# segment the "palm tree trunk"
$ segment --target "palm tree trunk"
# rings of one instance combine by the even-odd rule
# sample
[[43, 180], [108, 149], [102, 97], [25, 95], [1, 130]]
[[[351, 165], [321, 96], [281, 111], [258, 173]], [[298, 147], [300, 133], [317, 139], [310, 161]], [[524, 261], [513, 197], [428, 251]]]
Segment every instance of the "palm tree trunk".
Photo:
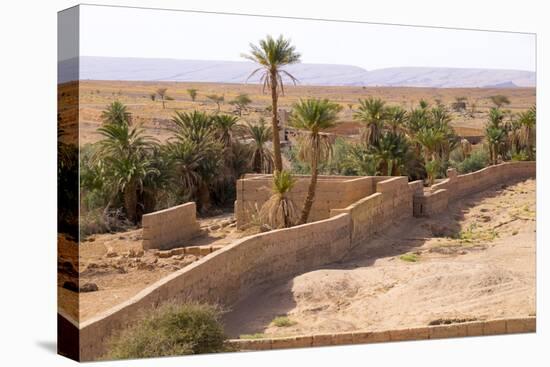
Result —
[[208, 211], [210, 207], [210, 192], [207, 184], [203, 181], [201, 181], [198, 191], [197, 204], [200, 209], [201, 212], [204, 213]]
[[308, 189], [308, 193], [306, 197], [302, 211], [300, 220], [297, 224], [302, 224], [307, 223], [308, 218], [313, 204], [315, 194], [318, 175], [318, 170], [319, 148], [319, 144], [316, 139], [314, 147], [313, 157], [311, 167], [311, 176], [310, 183]]
[[137, 223], [137, 191], [136, 186], [132, 181], [126, 185], [124, 192], [124, 204], [126, 212], [128, 218], [133, 224]]
[[275, 169], [280, 172], [283, 170], [282, 163], [280, 141], [279, 133], [278, 114], [278, 105], [277, 82], [277, 76], [275, 71], [272, 71], [270, 77], [271, 86], [272, 104], [272, 119], [273, 145], [274, 157]]

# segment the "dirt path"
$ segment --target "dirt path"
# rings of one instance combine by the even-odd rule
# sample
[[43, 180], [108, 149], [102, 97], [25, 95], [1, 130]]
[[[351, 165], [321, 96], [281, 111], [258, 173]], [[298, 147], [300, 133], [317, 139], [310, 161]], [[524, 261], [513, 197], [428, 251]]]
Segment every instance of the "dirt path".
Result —
[[[367, 244], [358, 246], [341, 263], [297, 276], [287, 282], [259, 292], [241, 301], [226, 317], [226, 330], [232, 338], [244, 334], [259, 334], [252, 337], [278, 336], [371, 329], [375, 330], [421, 326], [448, 320], [481, 319], [533, 315], [535, 311], [535, 229], [535, 179], [491, 189], [453, 204], [448, 212], [435, 218], [412, 218]], [[271, 322], [278, 316], [287, 316], [290, 326], [278, 327]]]

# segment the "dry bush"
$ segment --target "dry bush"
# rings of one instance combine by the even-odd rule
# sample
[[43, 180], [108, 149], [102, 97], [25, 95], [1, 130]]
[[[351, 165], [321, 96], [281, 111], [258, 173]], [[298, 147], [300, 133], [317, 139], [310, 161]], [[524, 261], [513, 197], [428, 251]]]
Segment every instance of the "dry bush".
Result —
[[140, 322], [122, 332], [111, 340], [109, 351], [103, 359], [118, 359], [141, 358], [182, 355], [223, 352], [228, 350], [221, 320], [221, 312], [219, 308], [211, 305], [191, 303], [183, 304], [168, 303], [147, 313]]

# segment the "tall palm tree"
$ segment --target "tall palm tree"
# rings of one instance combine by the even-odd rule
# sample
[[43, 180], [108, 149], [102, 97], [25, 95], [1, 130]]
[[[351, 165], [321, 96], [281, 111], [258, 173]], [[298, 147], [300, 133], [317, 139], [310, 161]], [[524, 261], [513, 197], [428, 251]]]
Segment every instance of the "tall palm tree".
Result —
[[129, 124], [131, 121], [131, 113], [127, 109], [126, 105], [118, 101], [114, 101], [108, 106], [106, 110], [102, 111], [101, 118], [104, 124]]
[[331, 154], [331, 142], [327, 135], [321, 132], [333, 126], [337, 119], [337, 115], [341, 108], [339, 104], [331, 102], [327, 99], [306, 99], [294, 104], [290, 120], [290, 125], [304, 133], [300, 142], [298, 156], [301, 160], [309, 163], [311, 168], [311, 177], [307, 195], [303, 205], [299, 224], [306, 223], [308, 219], [314, 199], [318, 174], [318, 166], [320, 162], [328, 159]]
[[138, 190], [142, 192], [144, 179], [149, 175], [156, 173], [156, 169], [152, 166], [151, 161], [148, 155], [156, 144], [156, 142], [152, 137], [145, 135], [145, 131], [139, 127], [132, 127], [126, 123], [109, 123], [99, 128], [98, 131], [104, 138], [98, 143], [100, 147], [99, 154], [100, 159], [105, 163], [106, 167], [109, 184], [114, 190], [114, 194], [122, 191], [124, 199], [124, 205], [127, 216], [130, 221], [137, 223]]
[[252, 171], [259, 173], [271, 173], [273, 169], [273, 156], [270, 150], [265, 146], [270, 139], [271, 141], [272, 133], [271, 127], [267, 126], [264, 120], [260, 118], [259, 124], [255, 125], [248, 123], [246, 125], [247, 130], [246, 134], [253, 139], [253, 148], [251, 153]]
[[284, 95], [284, 91], [283, 76], [288, 77], [294, 84], [298, 80], [282, 67], [300, 62], [300, 54], [296, 52], [295, 48], [288, 39], [284, 39], [282, 35], [275, 39], [268, 35], [264, 40], [260, 40], [258, 45], [250, 44], [250, 53], [241, 56], [260, 65], [261, 66], [250, 74], [249, 78], [258, 73], [262, 73], [260, 80], [263, 86], [264, 93], [268, 87], [271, 91], [272, 106], [271, 104], [272, 120], [272, 138], [274, 154], [275, 169], [279, 171], [283, 169], [279, 134], [278, 111], [278, 102], [279, 94]]
[[384, 101], [378, 98], [369, 97], [367, 100], [359, 99], [359, 109], [353, 114], [354, 119], [360, 121], [365, 125], [362, 134], [362, 139], [367, 146], [376, 144], [384, 127], [384, 123], [387, 118], [387, 113]]

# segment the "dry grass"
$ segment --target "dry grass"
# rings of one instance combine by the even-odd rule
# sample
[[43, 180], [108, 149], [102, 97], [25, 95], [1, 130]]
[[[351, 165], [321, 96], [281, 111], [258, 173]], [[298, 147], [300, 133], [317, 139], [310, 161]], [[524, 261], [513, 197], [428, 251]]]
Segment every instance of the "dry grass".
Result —
[[[187, 111], [197, 109], [209, 112], [216, 112], [217, 106], [205, 97], [211, 94], [225, 95], [226, 102], [243, 93], [248, 94], [253, 101], [248, 112], [241, 117], [243, 121], [256, 121], [261, 117], [269, 117], [269, 113], [265, 109], [270, 103], [270, 95], [261, 93], [259, 85], [249, 84], [233, 84], [166, 82], [83, 81], [79, 82], [79, 102], [81, 143], [92, 142], [99, 138], [95, 131], [100, 122], [100, 115], [105, 106], [116, 99], [128, 105], [137, 123], [143, 123], [148, 131], [162, 141], [170, 136], [168, 129], [170, 119], [176, 110]], [[477, 111], [473, 117], [465, 114], [454, 113], [453, 123], [459, 134], [470, 135], [479, 135], [485, 122], [488, 110], [492, 105], [489, 97], [496, 94], [502, 94], [509, 97], [511, 105], [506, 107], [515, 112], [525, 110], [535, 103], [535, 88], [497, 89], [471, 88], [438, 88], [381, 87], [289, 86], [285, 90], [285, 95], [280, 100], [280, 106], [287, 109], [300, 98], [316, 97], [329, 99], [343, 105], [338, 125], [331, 131], [336, 134], [350, 136], [358, 133], [359, 126], [352, 118], [353, 110], [357, 105], [357, 99], [371, 96], [383, 98], [388, 104], [399, 105], [409, 109], [416, 105], [420, 99], [424, 99], [433, 105], [437, 99], [448, 106], [455, 101], [455, 97], [465, 96], [477, 105]], [[76, 118], [75, 111], [68, 108], [76, 97], [76, 85], [61, 85], [59, 95], [60, 109], [67, 120]], [[167, 88], [167, 94], [174, 99], [166, 102], [166, 108], [162, 109], [162, 101], [151, 101], [150, 94], [160, 88]], [[192, 102], [187, 92], [190, 87], [199, 90], [196, 102]], [[232, 112], [234, 107], [226, 103], [221, 106], [222, 112]]]

